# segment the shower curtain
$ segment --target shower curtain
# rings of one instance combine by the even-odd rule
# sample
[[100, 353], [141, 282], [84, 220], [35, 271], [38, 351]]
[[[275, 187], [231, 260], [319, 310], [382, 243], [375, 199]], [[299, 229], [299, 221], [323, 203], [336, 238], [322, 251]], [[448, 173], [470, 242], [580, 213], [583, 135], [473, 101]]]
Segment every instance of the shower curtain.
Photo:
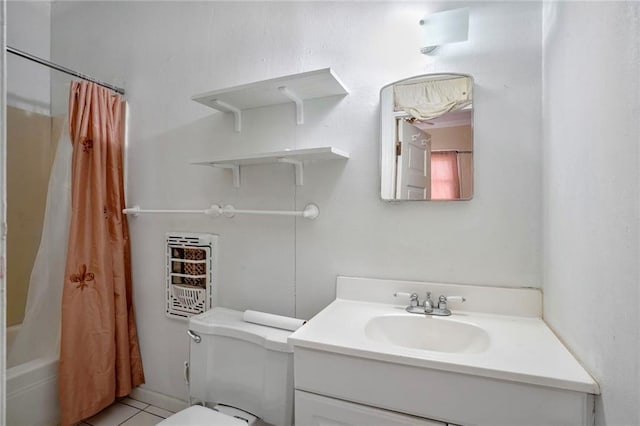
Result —
[[95, 414], [112, 403], [116, 398], [129, 394], [133, 387], [145, 383], [133, 312], [128, 226], [126, 217], [122, 212], [124, 204], [123, 165], [123, 102], [121, 97], [95, 84], [86, 82], [73, 82], [70, 90], [69, 107], [69, 127], [73, 149], [72, 166], [72, 211], [62, 303], [62, 322], [59, 385], [62, 425], [70, 425]]
[[40, 243], [31, 274], [24, 318], [19, 331], [7, 355], [7, 366], [12, 367], [39, 358], [57, 358], [59, 350], [62, 290], [62, 283], [64, 279], [67, 241], [68, 239], [71, 201], [70, 191], [71, 181], [71, 156], [72, 149], [68, 133], [63, 131], [58, 142], [54, 161], [49, 180], [46, 204]]
[[445, 152], [431, 152], [431, 200], [454, 200], [460, 198], [460, 183], [458, 161], [458, 154], [454, 151], [449, 151]]

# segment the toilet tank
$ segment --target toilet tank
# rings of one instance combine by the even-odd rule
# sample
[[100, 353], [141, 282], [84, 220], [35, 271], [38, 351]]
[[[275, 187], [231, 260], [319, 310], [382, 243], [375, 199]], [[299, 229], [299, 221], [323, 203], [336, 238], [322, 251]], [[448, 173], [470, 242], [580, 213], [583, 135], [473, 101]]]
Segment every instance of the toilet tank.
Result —
[[293, 332], [244, 322], [242, 318], [242, 312], [216, 307], [202, 314], [191, 317], [189, 321], [189, 330], [201, 337], [199, 344], [195, 339], [191, 339], [189, 372], [190, 392], [192, 399], [210, 404], [225, 404], [241, 409], [255, 415], [276, 426], [290, 426], [293, 422], [293, 346], [287, 343], [287, 338]]

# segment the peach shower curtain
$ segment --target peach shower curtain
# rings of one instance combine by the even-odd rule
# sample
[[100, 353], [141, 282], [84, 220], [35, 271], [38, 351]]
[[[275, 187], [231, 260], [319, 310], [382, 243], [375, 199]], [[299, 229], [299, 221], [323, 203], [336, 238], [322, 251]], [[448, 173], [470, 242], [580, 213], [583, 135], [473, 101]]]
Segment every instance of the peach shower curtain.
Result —
[[454, 151], [448, 151], [444, 152], [431, 152], [431, 200], [451, 200], [460, 198], [460, 184], [458, 162], [458, 154]]
[[129, 394], [133, 387], [145, 383], [135, 324], [132, 300], [129, 236], [126, 216], [122, 214], [124, 203], [123, 164], [123, 99], [109, 90], [87, 82], [73, 82], [70, 90], [69, 107], [69, 128], [73, 147], [72, 168], [72, 209], [62, 306], [62, 322], [59, 377], [59, 395], [63, 426], [70, 425], [95, 414], [112, 403], [115, 398]]

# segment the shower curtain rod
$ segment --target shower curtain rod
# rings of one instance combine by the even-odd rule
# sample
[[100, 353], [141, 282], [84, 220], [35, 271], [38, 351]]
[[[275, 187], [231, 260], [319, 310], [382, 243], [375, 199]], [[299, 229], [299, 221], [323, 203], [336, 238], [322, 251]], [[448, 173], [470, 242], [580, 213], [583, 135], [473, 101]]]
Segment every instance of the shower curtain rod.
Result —
[[455, 152], [460, 154], [464, 154], [467, 153], [471, 154], [474, 152], [470, 150], [466, 150], [448, 149], [444, 148], [442, 149], [432, 149], [431, 152], [434, 153], [438, 153]]
[[40, 64], [75, 77], [100, 85], [122, 95], [125, 95], [125, 89], [105, 83], [78, 72], [51, 62], [28, 53], [7, 45], [6, 47], [6, 51], [13, 54]]

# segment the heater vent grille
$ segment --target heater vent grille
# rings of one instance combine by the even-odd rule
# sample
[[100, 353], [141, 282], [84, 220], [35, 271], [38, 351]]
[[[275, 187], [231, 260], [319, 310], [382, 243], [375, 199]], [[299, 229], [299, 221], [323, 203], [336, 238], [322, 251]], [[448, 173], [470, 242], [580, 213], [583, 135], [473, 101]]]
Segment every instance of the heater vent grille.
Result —
[[214, 304], [214, 292], [216, 288], [217, 257], [217, 248], [218, 236], [209, 234], [177, 233], [173, 232], [166, 235], [166, 314], [171, 318], [186, 319], [195, 314], [201, 313], [211, 308]]

